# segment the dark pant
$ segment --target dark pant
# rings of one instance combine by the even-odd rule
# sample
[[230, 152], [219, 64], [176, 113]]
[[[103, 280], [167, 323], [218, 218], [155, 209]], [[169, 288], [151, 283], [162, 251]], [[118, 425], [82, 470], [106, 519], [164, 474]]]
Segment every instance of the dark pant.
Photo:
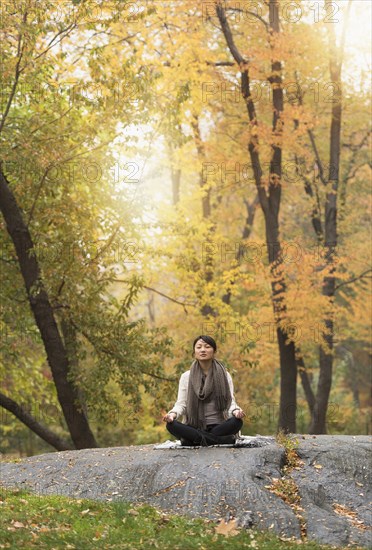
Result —
[[203, 445], [203, 446], [219, 444], [233, 444], [235, 440], [234, 434], [238, 433], [243, 424], [242, 420], [233, 416], [227, 420], [220, 424], [207, 426], [206, 430], [197, 429], [191, 426], [182, 423], [175, 420], [166, 424], [167, 430], [174, 436], [181, 440], [182, 445], [192, 446], [195, 445]]

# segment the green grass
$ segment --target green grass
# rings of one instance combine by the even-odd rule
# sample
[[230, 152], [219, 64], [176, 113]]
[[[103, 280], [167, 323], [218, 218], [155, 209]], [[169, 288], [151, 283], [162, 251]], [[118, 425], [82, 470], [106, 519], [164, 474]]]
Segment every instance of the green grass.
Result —
[[[88, 550], [97, 549], [128, 549], [132, 550], [155, 549], [167, 550], [218, 549], [223, 550], [253, 548], [260, 550], [286, 550], [297, 547], [297, 543], [281, 540], [273, 535], [250, 530], [240, 530], [234, 537], [215, 533], [217, 523], [210, 521], [165, 514], [147, 505], [136, 506], [122, 502], [108, 503], [82, 499], [78, 500], [59, 496], [40, 496], [16, 490], [1, 490], [0, 495], [0, 548], [8, 548], [20, 550], [32, 548]], [[300, 548], [311, 549], [331, 548], [308, 542], [301, 544]]]

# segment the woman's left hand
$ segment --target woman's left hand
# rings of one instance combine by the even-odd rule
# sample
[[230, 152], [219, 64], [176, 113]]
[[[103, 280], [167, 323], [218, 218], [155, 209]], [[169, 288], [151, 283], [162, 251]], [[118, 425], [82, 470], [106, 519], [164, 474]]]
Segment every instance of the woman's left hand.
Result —
[[232, 413], [236, 418], [241, 419], [245, 417], [245, 415], [244, 411], [240, 409], [241, 410], [236, 410]]

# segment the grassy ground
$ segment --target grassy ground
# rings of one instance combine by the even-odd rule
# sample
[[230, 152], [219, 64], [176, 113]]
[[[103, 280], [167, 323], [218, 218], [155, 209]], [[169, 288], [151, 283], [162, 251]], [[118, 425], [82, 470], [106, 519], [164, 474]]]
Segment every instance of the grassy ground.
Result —
[[[147, 505], [135, 506], [123, 502], [107, 503], [88, 500], [79, 500], [56, 496], [40, 496], [18, 491], [0, 490], [0, 548], [8, 548], [20, 550], [32, 548], [89, 550], [94, 549], [124, 549], [139, 550], [157, 548], [165, 550], [219, 549], [223, 550], [253, 548], [260, 550], [285, 550], [296, 547], [298, 543], [280, 539], [272, 535], [252, 531], [234, 529], [234, 524], [218, 524], [214, 522], [167, 515]], [[326, 547], [310, 542], [301, 544], [300, 548], [316, 550]]]

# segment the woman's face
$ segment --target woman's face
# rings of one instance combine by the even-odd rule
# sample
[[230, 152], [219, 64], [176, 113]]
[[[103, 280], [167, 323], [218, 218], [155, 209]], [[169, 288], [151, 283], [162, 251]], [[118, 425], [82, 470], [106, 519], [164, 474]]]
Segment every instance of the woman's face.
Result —
[[198, 360], [204, 360], [202, 361], [213, 359], [214, 355], [214, 351], [213, 347], [208, 344], [201, 339], [199, 339], [196, 343], [194, 349], [195, 358]]

